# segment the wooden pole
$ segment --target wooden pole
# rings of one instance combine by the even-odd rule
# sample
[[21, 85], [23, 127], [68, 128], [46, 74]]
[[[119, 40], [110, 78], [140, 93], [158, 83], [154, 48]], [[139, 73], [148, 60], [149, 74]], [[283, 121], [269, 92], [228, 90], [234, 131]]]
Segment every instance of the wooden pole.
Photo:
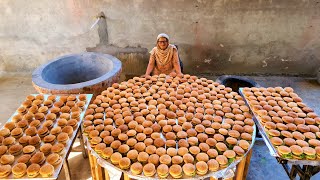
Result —
[[131, 179], [128, 175], [127, 173], [123, 173], [123, 179], [126, 180], [131, 180]]
[[243, 179], [243, 175], [246, 163], [247, 156], [245, 157], [241, 160], [237, 166], [236, 171], [236, 176], [235, 174], [236, 180], [241, 180]]
[[88, 157], [86, 149], [84, 143], [84, 139], [82, 133], [82, 129], [81, 124], [80, 124], [78, 132], [79, 136], [80, 146], [81, 144], [82, 154], [84, 158], [87, 158]]
[[93, 157], [93, 161], [95, 166], [94, 173], [95, 171], [96, 179], [99, 180], [103, 180], [102, 174], [102, 170], [101, 167], [97, 162], [97, 160], [95, 156], [91, 156]]
[[92, 179], [94, 180], [98, 179], [96, 178], [95, 169], [95, 165], [93, 159], [94, 158], [88, 149], [88, 154], [89, 160], [91, 171]]
[[252, 153], [252, 148], [248, 153], [246, 159], [245, 167], [243, 173], [243, 179], [247, 179], [246, 178], [250, 164]]
[[110, 180], [110, 177], [107, 169], [105, 168], [104, 167], [105, 179], [106, 180]]
[[67, 157], [66, 157], [63, 162], [63, 167], [65, 174], [65, 176], [66, 180], [71, 180], [70, 169], [68, 164]]

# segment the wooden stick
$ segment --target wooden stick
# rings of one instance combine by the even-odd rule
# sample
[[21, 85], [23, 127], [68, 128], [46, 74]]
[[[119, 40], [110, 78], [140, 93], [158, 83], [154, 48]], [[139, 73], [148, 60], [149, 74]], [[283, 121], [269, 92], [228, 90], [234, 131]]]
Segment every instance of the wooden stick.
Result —
[[70, 170], [67, 159], [66, 157], [63, 162], [63, 167], [65, 174], [65, 176], [66, 180], [71, 180]]
[[92, 158], [94, 166], [94, 172], [96, 180], [100, 180], [99, 177], [98, 173], [98, 169], [97, 166], [98, 166], [95, 156], [92, 155]]
[[105, 168], [104, 167], [105, 179], [106, 180], [110, 180], [110, 177], [107, 169]]
[[243, 173], [245, 168], [247, 156], [245, 157], [241, 160], [237, 166], [236, 171], [236, 173], [235, 177], [236, 175], [236, 180], [242, 180], [243, 178]]
[[128, 175], [127, 173], [123, 173], [124, 180], [131, 180], [131, 179]]
[[92, 155], [88, 149], [89, 164], [90, 162], [91, 173], [93, 180], [96, 180], [95, 170], [95, 166]]
[[79, 136], [79, 139], [82, 150], [82, 154], [84, 158], [87, 158], [88, 157], [86, 149], [84, 143], [84, 139], [82, 133], [82, 129], [81, 124], [80, 124], [78, 132]]
[[247, 179], [246, 178], [250, 164], [252, 153], [252, 148], [248, 153], [246, 159], [245, 167], [243, 173], [243, 179]]
[[98, 173], [99, 180], [103, 180], [104, 178], [103, 172], [103, 168], [97, 163], [97, 175]]
[[101, 166], [97, 163], [97, 160], [95, 156], [92, 156], [95, 167], [94, 171], [95, 173], [96, 179], [98, 180], [102, 180], [103, 179], [102, 174]]

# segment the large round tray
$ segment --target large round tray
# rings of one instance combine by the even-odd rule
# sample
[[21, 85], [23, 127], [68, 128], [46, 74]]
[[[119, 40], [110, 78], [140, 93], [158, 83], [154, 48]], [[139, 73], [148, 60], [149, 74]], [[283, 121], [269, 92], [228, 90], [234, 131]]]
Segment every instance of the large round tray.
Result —
[[[135, 175], [130, 172], [130, 170], [124, 170], [122, 169], [118, 166], [113, 165], [110, 161], [103, 158], [98, 154], [93, 149], [90, 144], [87, 136], [83, 136], [88, 149], [91, 153], [97, 160], [97, 163], [102, 167], [107, 169], [109, 174], [110, 178], [113, 179], [112, 176], [115, 176], [120, 173], [120, 174], [123, 173], [127, 174], [130, 178], [139, 179], [143, 179], [156, 180], [161, 179], [156, 175], [152, 177], [148, 177], [143, 175]], [[255, 141], [256, 133], [256, 126], [253, 126], [254, 130], [252, 136], [252, 140], [250, 146], [248, 150], [242, 158], [238, 159], [233, 162], [227, 167], [223, 169], [219, 170], [215, 172], [210, 172], [203, 176], [195, 175], [197, 176], [192, 177], [184, 175], [179, 179], [190, 180], [195, 180], [204, 179], [209, 177], [213, 177], [217, 179], [220, 178], [230, 178], [234, 176], [236, 168], [236, 166], [242, 159], [246, 157], [246, 156], [253, 146]], [[173, 179], [170, 175], [164, 180], [173, 180], [174, 178]]]

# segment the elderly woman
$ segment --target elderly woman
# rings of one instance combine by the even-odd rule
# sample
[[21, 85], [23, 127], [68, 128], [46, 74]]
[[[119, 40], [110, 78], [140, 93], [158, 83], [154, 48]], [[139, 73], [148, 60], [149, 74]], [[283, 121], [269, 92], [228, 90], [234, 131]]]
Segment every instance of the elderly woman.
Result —
[[174, 72], [178, 74], [182, 74], [181, 71], [178, 54], [177, 48], [173, 45], [169, 43], [169, 36], [166, 34], [162, 33], [157, 36], [157, 46], [152, 49], [151, 52], [148, 66], [145, 75], [154, 75], [165, 74], [169, 74]]

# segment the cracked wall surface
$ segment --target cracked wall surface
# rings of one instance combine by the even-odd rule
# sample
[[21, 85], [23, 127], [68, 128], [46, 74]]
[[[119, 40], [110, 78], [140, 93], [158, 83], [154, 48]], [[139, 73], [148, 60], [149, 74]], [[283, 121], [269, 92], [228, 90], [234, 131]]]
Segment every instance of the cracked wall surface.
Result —
[[[166, 0], [159, 1], [153, 0], [58, 0], [54, 1], [42, 0], [1, 0], [0, 5], [0, 71], [9, 72], [30, 72], [40, 65], [57, 56], [85, 51], [91, 47], [92, 51], [103, 52], [110, 45], [117, 48], [131, 48], [140, 47], [150, 50], [155, 44], [157, 34], [164, 32], [170, 35], [172, 42], [178, 45], [180, 56], [184, 64], [185, 73], [196, 74], [285, 74], [314, 76], [320, 65], [320, 0], [274, 0]], [[124, 74], [136, 75], [143, 74], [148, 60], [148, 54], [139, 52], [135, 53], [120, 53], [116, 56], [123, 62]], [[89, 29], [99, 12], [103, 12], [106, 17], [108, 37], [108, 44], [101, 44], [97, 28]]]

